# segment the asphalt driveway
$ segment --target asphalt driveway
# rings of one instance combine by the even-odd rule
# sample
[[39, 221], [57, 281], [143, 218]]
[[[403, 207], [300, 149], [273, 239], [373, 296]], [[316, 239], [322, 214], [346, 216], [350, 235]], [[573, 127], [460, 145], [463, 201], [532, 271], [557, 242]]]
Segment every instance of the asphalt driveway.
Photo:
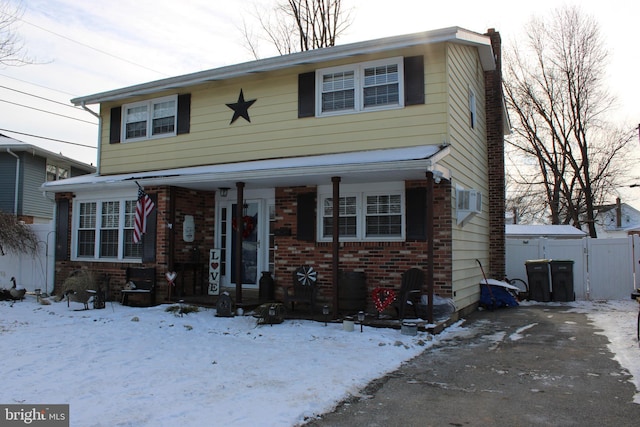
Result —
[[531, 305], [514, 308], [475, 312], [465, 320], [470, 334], [443, 341], [402, 366], [399, 370], [370, 384], [356, 397], [344, 402], [333, 412], [310, 422], [305, 426], [385, 426], [635, 426], [640, 425], [640, 405], [633, 403], [635, 388], [628, 380], [630, 376], [613, 358], [613, 354], [608, 350], [606, 337], [597, 333], [585, 314], [570, 312], [566, 306]]

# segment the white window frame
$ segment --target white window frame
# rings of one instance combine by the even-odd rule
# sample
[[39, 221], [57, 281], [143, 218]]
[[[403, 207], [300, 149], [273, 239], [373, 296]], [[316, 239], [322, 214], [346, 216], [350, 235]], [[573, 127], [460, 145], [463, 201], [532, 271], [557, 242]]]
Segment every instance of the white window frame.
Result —
[[475, 91], [471, 88], [469, 88], [469, 122], [471, 129], [475, 129], [477, 121], [477, 109], [476, 96]]
[[[384, 59], [340, 66], [321, 69], [316, 70], [316, 117], [332, 116], [364, 112], [398, 109], [404, 107], [404, 61], [403, 57], [394, 57]], [[397, 67], [398, 81], [398, 103], [371, 106], [365, 107], [364, 102], [365, 78], [365, 70], [376, 67], [384, 66], [387, 65], [394, 65]], [[322, 111], [323, 103], [323, 84], [324, 76], [331, 74], [341, 73], [344, 72], [353, 72], [354, 76], [354, 107], [350, 109], [346, 109], [327, 111]]]
[[[390, 182], [384, 183], [340, 185], [340, 198], [347, 197], [356, 197], [356, 217], [357, 223], [355, 236], [340, 236], [340, 241], [369, 241], [373, 242], [388, 241], [405, 241], [406, 229], [405, 193], [404, 182]], [[378, 196], [380, 195], [400, 195], [400, 201], [401, 231], [400, 235], [386, 236], [366, 236], [366, 200], [367, 196]], [[325, 201], [333, 198], [333, 190], [331, 185], [318, 187], [317, 208], [317, 240], [320, 242], [329, 242], [333, 240], [332, 236], [324, 236], [324, 211], [323, 209]]]
[[[72, 244], [72, 260], [77, 261], [97, 261], [112, 262], [116, 261], [129, 262], [141, 262], [141, 257], [142, 251], [140, 246], [140, 256], [136, 257], [129, 256], [125, 257], [125, 244], [140, 245], [142, 243], [125, 242], [125, 230], [133, 230], [133, 226], [126, 227], [126, 210], [127, 202], [132, 202], [131, 205], [133, 211], [128, 214], [134, 214], [135, 208], [136, 196], [128, 197], [110, 197], [106, 196], [102, 197], [78, 197], [73, 201]], [[119, 204], [118, 221], [118, 247], [116, 256], [101, 256], [101, 231], [111, 229], [105, 225], [103, 228], [102, 219], [102, 210], [104, 202], [115, 202]], [[94, 230], [94, 247], [92, 256], [80, 256], [78, 252], [78, 238], [80, 222], [80, 206], [84, 203], [95, 203], [95, 224], [93, 228], [86, 228], [83, 230]]]
[[[122, 113], [121, 140], [125, 143], [130, 142], [143, 141], [153, 139], [171, 137], [177, 135], [178, 98], [177, 94], [174, 95], [126, 104], [122, 105]], [[165, 102], [171, 102], [172, 100], [174, 104], [173, 115], [173, 131], [160, 133], [153, 135], [153, 116], [154, 106], [158, 105]], [[127, 138], [127, 125], [128, 109], [146, 106], [147, 117], [146, 118], [146, 135], [141, 137], [135, 137]], [[171, 116], [163, 116], [167, 118]]]

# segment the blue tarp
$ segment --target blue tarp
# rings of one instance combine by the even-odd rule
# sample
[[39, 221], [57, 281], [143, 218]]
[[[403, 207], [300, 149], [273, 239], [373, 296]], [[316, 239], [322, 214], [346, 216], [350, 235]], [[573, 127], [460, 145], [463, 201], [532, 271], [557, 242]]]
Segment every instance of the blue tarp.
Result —
[[480, 283], [481, 288], [480, 305], [485, 308], [492, 309], [503, 307], [511, 307], [518, 306], [518, 303], [509, 289], [503, 286], [497, 285], [488, 285], [484, 283]]

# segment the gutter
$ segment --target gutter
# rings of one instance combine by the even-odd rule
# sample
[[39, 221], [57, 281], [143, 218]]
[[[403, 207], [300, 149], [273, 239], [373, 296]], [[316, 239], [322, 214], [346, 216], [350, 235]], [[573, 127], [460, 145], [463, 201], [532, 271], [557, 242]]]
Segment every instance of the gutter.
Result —
[[17, 217], [18, 213], [18, 209], [19, 187], [20, 165], [20, 157], [16, 154], [12, 152], [10, 148], [6, 148], [6, 152], [16, 158], [16, 171], [15, 182], [14, 205], [14, 213]]
[[101, 149], [102, 127], [102, 120], [101, 115], [95, 112], [86, 106], [86, 102], [82, 101], [80, 106], [86, 111], [88, 112], [98, 119], [98, 129], [96, 161], [96, 172], [99, 176], [100, 173], [101, 157]]

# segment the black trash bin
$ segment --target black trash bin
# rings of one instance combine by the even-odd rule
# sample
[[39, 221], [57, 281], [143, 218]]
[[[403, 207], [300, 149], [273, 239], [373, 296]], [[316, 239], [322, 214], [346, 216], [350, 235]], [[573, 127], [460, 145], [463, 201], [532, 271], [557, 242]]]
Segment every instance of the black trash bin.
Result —
[[529, 299], [534, 301], [543, 302], [547, 302], [551, 301], [551, 287], [549, 265], [549, 260], [544, 259], [542, 260], [529, 260], [525, 262], [527, 272], [529, 287]]
[[573, 268], [574, 260], [552, 260], [550, 263], [552, 286], [552, 300], [555, 301], [562, 302], [575, 301], [575, 296], [573, 280]]

